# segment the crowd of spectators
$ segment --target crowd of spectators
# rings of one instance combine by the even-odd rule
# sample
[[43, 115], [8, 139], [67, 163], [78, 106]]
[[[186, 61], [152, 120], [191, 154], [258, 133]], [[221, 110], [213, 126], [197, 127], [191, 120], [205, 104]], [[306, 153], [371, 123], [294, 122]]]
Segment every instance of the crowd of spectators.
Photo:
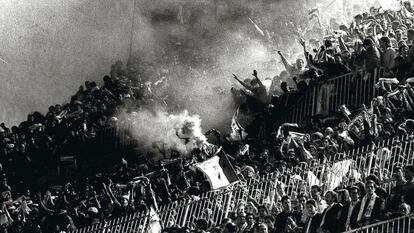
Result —
[[[10, 127], [0, 124], [0, 157], [1, 187], [0, 232], [65, 232], [132, 213], [148, 211], [150, 207], [167, 204], [186, 197], [196, 197], [212, 189], [206, 176], [194, 167], [195, 163], [204, 161], [212, 155], [196, 150], [192, 159], [175, 159], [157, 164], [132, 162], [120, 157], [113, 169], [77, 179], [53, 182], [41, 188], [36, 178], [50, 176], [64, 156], [75, 156], [80, 166], [88, 167], [84, 158], [90, 156], [87, 148], [93, 146], [100, 131], [120, 124], [114, 114], [126, 106], [132, 109], [138, 106], [167, 103], [162, 93], [166, 78], [153, 82], [129, 79], [139, 71], [129, 62], [124, 68], [121, 61], [112, 66], [110, 75], [104, 77], [102, 87], [95, 82], [85, 82], [67, 104], [50, 106], [46, 114], [34, 112], [21, 125]], [[371, 73], [377, 68], [384, 67], [384, 78], [378, 84], [381, 95], [373, 100], [371, 106], [359, 108], [351, 113], [346, 106], [342, 106], [330, 127], [323, 127], [316, 122], [312, 127], [303, 128], [294, 123], [281, 125], [274, 133], [270, 143], [239, 139], [232, 143], [230, 138], [220, 144], [230, 156], [241, 181], [253, 179], [259, 175], [296, 166], [301, 162], [309, 163], [315, 159], [322, 162], [331, 155], [394, 136], [413, 133], [414, 129], [412, 110], [414, 106], [414, 91], [409, 78], [414, 74], [414, 51], [413, 10], [409, 3], [400, 11], [381, 11], [372, 7], [370, 12], [355, 16], [355, 21], [349, 26], [341, 25], [334, 35], [323, 39], [323, 46], [315, 38], [309, 41], [299, 40], [304, 50], [305, 59], [299, 59], [293, 65], [279, 52], [286, 70], [273, 79], [269, 92], [254, 70], [252, 80], [237, 80], [243, 85], [243, 89], [231, 89], [242, 110], [253, 115], [260, 113], [259, 122], [265, 118], [263, 110], [270, 115], [283, 111], [286, 96], [304, 91], [313, 83], [361, 69]], [[208, 219], [199, 219], [194, 223], [195, 229], [175, 227], [163, 231], [180, 232], [193, 231], [202, 232], [340, 232], [386, 219], [409, 214], [414, 203], [413, 190], [414, 170], [412, 166], [394, 168], [396, 184], [391, 195], [381, 188], [379, 178], [373, 175], [324, 194], [320, 186], [312, 186], [310, 193], [299, 193], [296, 197], [280, 196], [281, 207], [270, 210], [253, 202], [240, 203], [220, 226], [216, 226]], [[292, 79], [298, 85], [292, 90], [285, 82], [280, 85], [284, 95], [274, 97], [278, 79]], [[209, 132], [220, 136], [219, 132], [214, 130]]]
[[[253, 199], [246, 201], [241, 201], [220, 224], [212, 224], [207, 217], [195, 220], [193, 227], [181, 227], [175, 226], [164, 229], [164, 232], [261, 232], [304, 232], [308, 233], [315, 232], [343, 232], [389, 219], [407, 216], [411, 214], [412, 196], [411, 192], [414, 166], [410, 165], [396, 170], [395, 177], [397, 184], [393, 190], [392, 195], [388, 195], [377, 183], [378, 179], [373, 174], [367, 177], [365, 183], [359, 182], [323, 193], [321, 187], [316, 185], [312, 186], [309, 193], [305, 192], [292, 197], [286, 195], [279, 198], [280, 205], [275, 206], [271, 209], [264, 205], [257, 205]], [[402, 221], [387, 228], [389, 232], [399, 232], [407, 222]]]

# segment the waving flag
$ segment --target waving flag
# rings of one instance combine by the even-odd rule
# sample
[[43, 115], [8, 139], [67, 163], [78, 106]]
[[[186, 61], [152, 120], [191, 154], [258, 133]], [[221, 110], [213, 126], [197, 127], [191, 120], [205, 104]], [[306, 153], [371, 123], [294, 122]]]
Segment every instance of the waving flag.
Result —
[[240, 141], [244, 140], [247, 136], [248, 135], [245, 131], [245, 130], [240, 124], [237, 119], [238, 117], [239, 109], [237, 109], [232, 118], [231, 123], [231, 128], [230, 139], [234, 141]]
[[237, 176], [235, 172], [226, 155], [224, 154], [220, 156], [217, 155], [201, 163], [196, 164], [196, 167], [200, 169], [204, 173], [206, 174], [208, 178], [211, 185], [212, 189], [217, 189], [228, 185], [238, 180]]

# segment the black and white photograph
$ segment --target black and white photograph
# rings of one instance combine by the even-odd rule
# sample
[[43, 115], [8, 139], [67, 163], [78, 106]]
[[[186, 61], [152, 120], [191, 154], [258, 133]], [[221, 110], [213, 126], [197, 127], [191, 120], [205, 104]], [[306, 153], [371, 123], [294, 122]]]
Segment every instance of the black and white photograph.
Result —
[[0, 203], [0, 233], [414, 233], [414, 0], [0, 0]]

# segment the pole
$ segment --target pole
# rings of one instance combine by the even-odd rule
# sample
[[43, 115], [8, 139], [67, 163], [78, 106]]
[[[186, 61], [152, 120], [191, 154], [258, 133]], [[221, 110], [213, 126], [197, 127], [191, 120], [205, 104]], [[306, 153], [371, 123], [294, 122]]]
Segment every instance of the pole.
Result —
[[132, 55], [133, 44], [134, 34], [135, 20], [136, 8], [135, 10], [136, 6], [136, 0], [133, 0], [133, 12], [131, 26], [130, 42], [129, 55], [129, 60], [131, 59]]

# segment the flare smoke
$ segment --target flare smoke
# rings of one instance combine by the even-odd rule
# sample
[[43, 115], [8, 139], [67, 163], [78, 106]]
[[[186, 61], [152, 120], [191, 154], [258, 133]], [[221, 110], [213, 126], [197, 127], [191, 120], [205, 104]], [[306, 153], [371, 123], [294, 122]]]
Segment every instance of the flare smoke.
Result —
[[171, 155], [171, 151], [175, 151], [179, 152], [181, 156], [188, 156], [194, 149], [199, 148], [206, 142], [206, 138], [202, 132], [201, 125], [201, 118], [197, 115], [190, 115], [186, 110], [180, 113], [174, 114], [159, 109], [154, 111], [146, 110], [142, 110], [138, 112], [133, 112], [129, 114], [124, 113], [119, 117], [126, 119], [131, 125], [130, 132], [133, 137], [137, 139], [144, 152], [153, 152], [157, 156], [165, 157], [167, 158]]

